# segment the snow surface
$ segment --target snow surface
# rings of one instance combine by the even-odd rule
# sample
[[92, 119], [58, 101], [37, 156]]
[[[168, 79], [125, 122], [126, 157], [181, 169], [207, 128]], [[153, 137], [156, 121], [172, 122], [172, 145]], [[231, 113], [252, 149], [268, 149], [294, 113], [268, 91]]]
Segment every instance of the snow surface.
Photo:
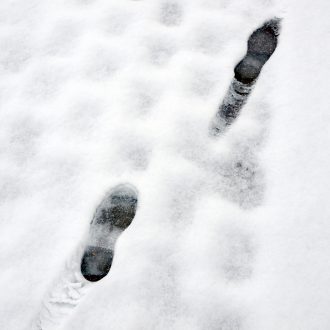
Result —
[[[328, 79], [329, 65], [330, 4], [327, 0], [278, 2], [270, 0], [110, 0], [1, 0], [0, 7], [0, 111], [2, 126], [0, 133], [1, 220], [0, 329], [90, 329], [263, 330], [323, 330], [330, 328], [330, 204], [328, 200], [330, 185]], [[109, 189], [122, 181], [135, 185], [139, 192], [139, 206], [133, 223], [117, 240], [114, 263], [108, 276], [96, 283], [86, 283], [79, 273], [79, 263], [94, 210]], [[208, 135], [208, 126], [229, 86], [235, 65], [245, 53], [248, 36], [266, 20], [275, 16], [283, 18], [281, 35], [277, 49], [265, 67], [240, 117], [225, 135], [215, 140]]]

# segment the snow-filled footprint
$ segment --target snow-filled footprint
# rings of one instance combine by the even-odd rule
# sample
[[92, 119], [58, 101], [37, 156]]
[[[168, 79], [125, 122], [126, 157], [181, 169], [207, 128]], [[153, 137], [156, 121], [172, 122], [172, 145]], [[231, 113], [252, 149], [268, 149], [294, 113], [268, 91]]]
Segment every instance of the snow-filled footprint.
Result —
[[183, 14], [183, 10], [177, 2], [164, 2], [161, 7], [160, 22], [167, 26], [175, 26], [180, 24], [182, 19]]

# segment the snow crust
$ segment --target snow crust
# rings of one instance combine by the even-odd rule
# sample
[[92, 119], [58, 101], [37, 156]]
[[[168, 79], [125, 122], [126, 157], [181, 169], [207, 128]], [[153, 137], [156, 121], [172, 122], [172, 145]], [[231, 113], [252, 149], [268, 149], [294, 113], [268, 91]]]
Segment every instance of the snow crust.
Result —
[[[3, 0], [0, 4], [0, 111], [2, 127], [0, 131], [0, 203], [1, 221], [0, 329], [93, 329], [258, 330], [329, 329], [330, 278], [329, 241], [330, 233], [329, 178], [330, 158], [327, 151], [330, 147], [328, 94], [329, 50], [328, 46], [330, 5], [326, 0], [278, 2], [270, 0], [176, 0], [57, 0]], [[108, 276], [96, 283], [87, 283], [79, 273], [79, 263], [93, 213], [106, 192], [118, 183], [132, 183], [139, 190], [139, 206], [133, 224], [118, 238], [113, 266]], [[208, 127], [230, 84], [234, 67], [245, 53], [248, 36], [266, 20], [275, 16], [283, 17], [281, 35], [277, 49], [263, 70], [240, 117], [225, 135], [215, 140], [208, 135]]]

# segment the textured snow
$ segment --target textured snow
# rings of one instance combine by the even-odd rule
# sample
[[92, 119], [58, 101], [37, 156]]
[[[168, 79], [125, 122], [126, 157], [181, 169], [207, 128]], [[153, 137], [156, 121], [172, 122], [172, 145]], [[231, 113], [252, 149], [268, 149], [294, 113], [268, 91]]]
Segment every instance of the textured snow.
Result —
[[[329, 148], [330, 144], [328, 95], [330, 4], [325, 0], [306, 1], [236, 0], [57, 0], [3, 0], [0, 4], [0, 112], [2, 127], [0, 134], [0, 201], [1, 223], [0, 328], [8, 330], [33, 329], [102, 329], [277, 330], [330, 329], [330, 260]], [[132, 183], [139, 190], [139, 206], [133, 223], [118, 239], [112, 268], [108, 276], [96, 283], [87, 283], [79, 273], [79, 263], [93, 213], [107, 191], [118, 183]], [[248, 101], [236, 123], [218, 140], [208, 135], [209, 124], [230, 85], [234, 67], [245, 53], [248, 36], [266, 20], [275, 16], [283, 18], [280, 40], [276, 51], [264, 68]]]

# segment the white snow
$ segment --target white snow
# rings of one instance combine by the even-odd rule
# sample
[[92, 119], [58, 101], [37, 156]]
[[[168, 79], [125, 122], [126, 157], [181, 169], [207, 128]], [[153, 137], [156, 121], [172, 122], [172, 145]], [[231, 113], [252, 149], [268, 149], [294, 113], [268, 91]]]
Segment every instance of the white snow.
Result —
[[[0, 204], [1, 220], [0, 330], [41, 329], [188, 330], [326, 330], [330, 328], [330, 262], [328, 257], [330, 249], [330, 159], [328, 152], [330, 146], [328, 93], [330, 5], [326, 0], [293, 0], [289, 2], [268, 0], [58, 0], [2, 0], [0, 4], [0, 114], [2, 126], [0, 133]], [[126, 182], [135, 185], [139, 192], [139, 203], [135, 220], [117, 240], [114, 263], [108, 276], [96, 283], [87, 283], [79, 273], [80, 258], [93, 213], [107, 191], [117, 184]], [[215, 140], [208, 135], [208, 127], [229, 86], [235, 65], [245, 53], [247, 40], [252, 31], [274, 16], [283, 17], [280, 40], [276, 51], [264, 68], [240, 117], [225, 135]]]

